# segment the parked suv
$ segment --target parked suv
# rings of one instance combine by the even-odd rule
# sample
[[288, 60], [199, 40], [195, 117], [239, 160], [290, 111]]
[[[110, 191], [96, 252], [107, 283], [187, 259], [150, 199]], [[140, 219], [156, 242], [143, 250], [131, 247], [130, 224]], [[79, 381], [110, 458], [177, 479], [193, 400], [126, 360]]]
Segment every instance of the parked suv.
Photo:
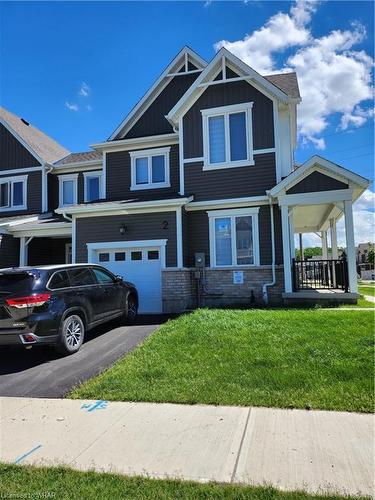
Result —
[[116, 318], [120, 318], [128, 322], [134, 322], [138, 308], [138, 295], [134, 285], [123, 281], [121, 277], [115, 276], [106, 269], [95, 265], [80, 265], [66, 265], [14, 268], [0, 270], [0, 346], [16, 345], [51, 344], [62, 354], [71, 354], [77, 352], [83, 343], [85, 332], [98, 325]]

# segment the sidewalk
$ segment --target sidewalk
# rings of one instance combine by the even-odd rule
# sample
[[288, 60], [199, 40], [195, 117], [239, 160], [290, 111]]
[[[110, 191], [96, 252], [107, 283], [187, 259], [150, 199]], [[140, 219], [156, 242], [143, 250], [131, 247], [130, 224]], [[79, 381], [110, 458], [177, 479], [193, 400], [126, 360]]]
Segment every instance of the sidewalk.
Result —
[[11, 463], [55, 465], [65, 465], [84, 470], [90, 469], [161, 478], [170, 477], [200, 481], [239, 482], [251, 484], [271, 484], [283, 490], [305, 489], [310, 492], [318, 491], [368, 495], [373, 495], [373, 460], [374, 440], [372, 415], [338, 412], [236, 407], [90, 401], [49, 399], [0, 398], [0, 460]]

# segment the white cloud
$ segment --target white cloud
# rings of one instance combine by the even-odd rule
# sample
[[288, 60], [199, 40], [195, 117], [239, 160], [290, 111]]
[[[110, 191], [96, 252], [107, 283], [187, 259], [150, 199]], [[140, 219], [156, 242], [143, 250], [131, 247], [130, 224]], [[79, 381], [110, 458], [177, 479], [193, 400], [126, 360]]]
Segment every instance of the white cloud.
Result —
[[71, 111], [75, 111], [75, 112], [79, 110], [79, 108], [77, 104], [73, 103], [65, 102], [65, 104], [66, 108], [67, 108]]
[[90, 112], [91, 112], [93, 108], [92, 107], [91, 105], [86, 105], [86, 110]]
[[85, 82], [82, 82], [81, 86], [79, 90], [78, 95], [84, 97], [88, 97], [91, 91], [91, 89], [89, 85]]
[[[298, 108], [298, 128], [302, 144], [310, 142], [319, 149], [325, 149], [324, 139], [320, 135], [329, 123], [329, 118], [335, 113], [339, 113], [341, 120], [340, 127], [344, 130], [351, 126], [358, 127], [362, 125], [373, 116], [373, 110], [369, 110], [360, 104], [372, 98], [373, 92], [371, 75], [373, 66], [373, 59], [362, 50], [356, 51], [352, 48], [363, 41], [366, 35], [366, 29], [358, 22], [352, 23], [351, 28], [343, 31], [335, 30], [319, 38], [314, 38], [308, 25], [318, 6], [317, 2], [298, 0], [291, 8], [289, 13], [280, 12], [271, 17], [261, 28], [246, 36], [241, 40], [230, 42], [223, 40], [215, 44], [216, 50], [224, 46], [252, 67], [262, 74], [268, 74], [289, 71], [297, 71], [302, 101]], [[293, 47], [297, 50], [285, 60], [278, 69], [273, 56]]]

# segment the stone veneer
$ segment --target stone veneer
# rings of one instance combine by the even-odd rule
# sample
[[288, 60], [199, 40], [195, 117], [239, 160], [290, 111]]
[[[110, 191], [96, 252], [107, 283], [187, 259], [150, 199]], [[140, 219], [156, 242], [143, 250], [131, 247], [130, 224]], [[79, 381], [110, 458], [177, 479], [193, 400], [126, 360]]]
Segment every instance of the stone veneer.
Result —
[[[221, 269], [213, 269], [207, 268], [205, 272], [206, 292], [203, 297], [202, 306], [217, 307], [232, 305], [250, 305], [251, 292], [253, 291], [256, 304], [263, 304], [262, 288], [264, 283], [269, 283], [272, 279], [272, 271], [271, 266], [260, 266], [255, 268]], [[179, 312], [197, 307], [197, 299], [196, 295], [197, 285], [194, 269], [185, 269], [181, 270], [162, 270], [162, 279], [163, 312]], [[269, 300], [270, 304], [281, 303], [284, 287], [283, 270], [282, 266], [276, 266], [276, 285], [269, 287]], [[243, 271], [244, 284], [233, 284], [233, 274], [235, 270]]]

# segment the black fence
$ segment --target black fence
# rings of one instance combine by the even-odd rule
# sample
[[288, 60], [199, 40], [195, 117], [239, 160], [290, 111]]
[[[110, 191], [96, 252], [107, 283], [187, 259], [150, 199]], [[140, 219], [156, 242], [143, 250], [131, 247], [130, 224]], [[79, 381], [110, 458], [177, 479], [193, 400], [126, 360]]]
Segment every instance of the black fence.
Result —
[[346, 259], [328, 260], [310, 260], [298, 261], [293, 259], [292, 267], [293, 291], [329, 289], [338, 289], [348, 292], [348, 268]]

